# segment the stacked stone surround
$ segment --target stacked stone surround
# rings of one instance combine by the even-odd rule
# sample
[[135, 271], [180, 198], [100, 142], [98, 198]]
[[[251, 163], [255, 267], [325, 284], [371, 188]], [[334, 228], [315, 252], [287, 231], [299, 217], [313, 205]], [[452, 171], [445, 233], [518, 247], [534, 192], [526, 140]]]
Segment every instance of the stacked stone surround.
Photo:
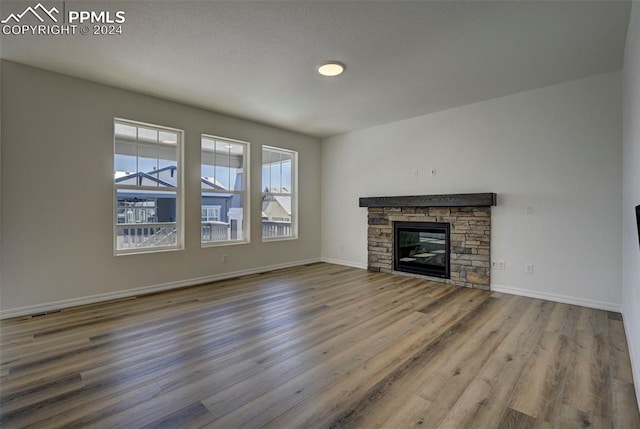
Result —
[[450, 279], [424, 276], [417, 276], [432, 280], [445, 283], [488, 290], [490, 289], [490, 240], [491, 228], [490, 207], [368, 207], [368, 269], [372, 271], [416, 276], [412, 274], [397, 272], [393, 270], [393, 222], [399, 221], [416, 222], [446, 222], [451, 224], [450, 239]]

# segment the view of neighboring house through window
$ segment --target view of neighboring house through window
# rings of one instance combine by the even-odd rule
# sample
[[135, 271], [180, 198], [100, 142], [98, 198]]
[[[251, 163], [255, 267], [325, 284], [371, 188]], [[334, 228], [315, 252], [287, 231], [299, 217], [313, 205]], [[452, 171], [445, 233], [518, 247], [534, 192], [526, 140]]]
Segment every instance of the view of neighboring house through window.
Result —
[[116, 254], [122, 254], [158, 250], [182, 248], [182, 216], [181, 165], [182, 131], [117, 119], [114, 122], [114, 183], [115, 205], [115, 227], [114, 248]]
[[247, 166], [248, 154], [248, 143], [206, 135], [201, 135], [201, 241], [203, 245], [214, 245], [236, 243], [249, 241], [247, 208], [248, 183], [249, 183]]
[[263, 146], [262, 153], [262, 234], [263, 240], [268, 240], [288, 238], [297, 238], [297, 152], [287, 150], [274, 147]]

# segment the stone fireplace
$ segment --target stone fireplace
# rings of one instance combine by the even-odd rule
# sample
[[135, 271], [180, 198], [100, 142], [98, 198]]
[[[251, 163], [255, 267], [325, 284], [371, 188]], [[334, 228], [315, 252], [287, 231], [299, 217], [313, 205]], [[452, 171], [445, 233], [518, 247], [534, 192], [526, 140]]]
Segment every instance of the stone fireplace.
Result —
[[[488, 290], [490, 286], [490, 258], [491, 212], [490, 207], [496, 205], [496, 196], [493, 192], [481, 194], [459, 194], [361, 198], [359, 206], [368, 208], [368, 270], [405, 275], [414, 275], [445, 283]], [[448, 237], [438, 236], [437, 225], [448, 233]], [[442, 255], [442, 251], [447, 252], [447, 261]], [[421, 233], [411, 235], [412, 229]], [[399, 233], [404, 227], [405, 232], [401, 235]]]

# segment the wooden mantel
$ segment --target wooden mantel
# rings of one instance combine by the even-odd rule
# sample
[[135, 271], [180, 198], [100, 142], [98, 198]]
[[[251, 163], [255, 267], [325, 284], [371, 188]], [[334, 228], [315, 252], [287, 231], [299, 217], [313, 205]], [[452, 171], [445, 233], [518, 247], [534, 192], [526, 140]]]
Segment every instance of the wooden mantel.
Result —
[[471, 193], [469, 194], [455, 194], [433, 195], [403, 196], [363, 197], [359, 199], [359, 206], [362, 207], [488, 207], [496, 205], [496, 193]]

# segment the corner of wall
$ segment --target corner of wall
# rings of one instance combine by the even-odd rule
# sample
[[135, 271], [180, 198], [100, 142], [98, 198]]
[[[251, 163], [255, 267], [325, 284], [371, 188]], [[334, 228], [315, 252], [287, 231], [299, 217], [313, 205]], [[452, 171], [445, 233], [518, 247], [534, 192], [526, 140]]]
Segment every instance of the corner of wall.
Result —
[[640, 4], [632, 1], [630, 18], [626, 42], [623, 75], [623, 201], [622, 249], [623, 259], [622, 275], [623, 291], [623, 315], [625, 332], [627, 339], [637, 400], [640, 409], [640, 247], [638, 243], [638, 234], [634, 207], [640, 203], [640, 124], [637, 120], [640, 110]]

